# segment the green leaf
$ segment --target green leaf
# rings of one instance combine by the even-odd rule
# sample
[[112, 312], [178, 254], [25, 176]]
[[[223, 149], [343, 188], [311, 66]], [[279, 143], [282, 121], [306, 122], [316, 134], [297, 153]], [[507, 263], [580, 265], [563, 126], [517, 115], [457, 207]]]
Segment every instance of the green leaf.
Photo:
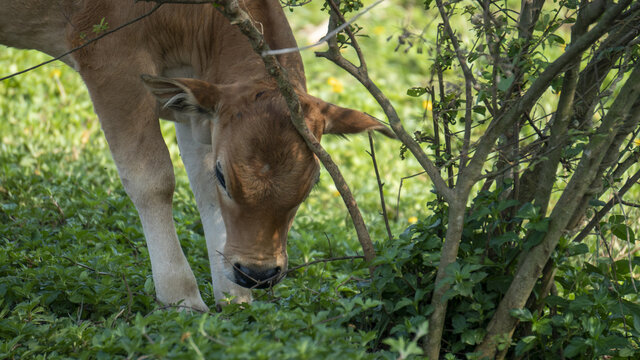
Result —
[[630, 227], [623, 223], [620, 224], [612, 225], [611, 229], [612, 233], [617, 237], [622, 240], [633, 242], [635, 241], [635, 236], [633, 231]]
[[523, 250], [526, 251], [540, 244], [543, 240], [545, 236], [545, 232], [535, 231], [535, 230], [528, 236], [527, 236], [524, 243], [523, 244]]
[[551, 325], [551, 320], [549, 319], [543, 319], [533, 323], [532, 329], [535, 333], [549, 336], [552, 335], [553, 329]]
[[569, 256], [573, 256], [585, 254], [589, 252], [589, 248], [586, 244], [582, 243], [575, 244], [571, 243], [567, 249]]
[[465, 343], [469, 345], [474, 345], [480, 343], [482, 340], [484, 335], [484, 331], [481, 329], [471, 329], [464, 331], [461, 336], [461, 340]]
[[622, 357], [626, 357], [630, 358], [635, 355], [637, 354], [637, 350], [627, 347], [626, 348], [620, 349], [618, 353], [619, 356]]
[[148, 277], [145, 281], [144, 285], [144, 289], [147, 294], [154, 294], [155, 289], [154, 286], [153, 279], [150, 277]]
[[510, 199], [505, 201], [500, 201], [498, 204], [497, 211], [501, 212], [511, 207], [519, 205], [519, 201], [518, 201], [514, 199]]
[[513, 75], [506, 78], [503, 78], [498, 82], [497, 87], [500, 91], [504, 92], [510, 87], [514, 80], [515, 79]]
[[603, 201], [595, 198], [589, 200], [589, 205], [594, 206], [600, 207], [606, 205], [606, 202]]
[[590, 316], [592, 317], [589, 317], [586, 323], [586, 327], [591, 337], [596, 337], [602, 333], [603, 329], [600, 319], [594, 316]]
[[514, 232], [508, 232], [506, 233], [491, 239], [490, 241], [490, 245], [493, 249], [498, 248], [504, 244], [504, 243], [511, 242], [518, 243], [519, 239], [518, 235]]
[[516, 215], [516, 217], [523, 219], [527, 219], [529, 220], [534, 219], [538, 217], [538, 209], [531, 203], [525, 203], [518, 211]]
[[625, 218], [623, 215], [611, 215], [609, 218], [608, 222], [611, 224], [624, 224], [626, 219]]
[[590, 300], [587, 296], [583, 295], [579, 296], [577, 296], [574, 300], [570, 302], [569, 307], [570, 310], [575, 311], [581, 311], [590, 307], [593, 305], [593, 301]]
[[525, 228], [529, 230], [533, 230], [538, 232], [545, 233], [547, 232], [549, 223], [549, 218], [545, 218], [539, 221], [536, 221], [537, 219], [526, 224]]
[[516, 346], [516, 355], [521, 355], [526, 352], [532, 349], [533, 349], [536, 344], [537, 337], [532, 335], [530, 336], [526, 336], [520, 339]]
[[629, 264], [629, 260], [627, 259], [620, 259], [622, 260], [615, 261], [614, 265], [617, 275], [620, 276], [628, 275], [629, 274], [631, 270]]
[[405, 297], [405, 298], [400, 299], [395, 305], [393, 310], [394, 312], [405, 307], [413, 304], [413, 301], [410, 299]]
[[526, 322], [534, 321], [533, 320], [533, 315], [528, 309], [524, 308], [522, 309], [511, 309], [510, 311], [510, 315], [516, 318], [521, 321]]
[[587, 347], [586, 340], [580, 337], [573, 337], [575, 338], [571, 339], [570, 344], [564, 349], [563, 353], [565, 357], [573, 357], [583, 352]]
[[459, 314], [456, 314], [453, 316], [452, 323], [454, 333], [461, 333], [467, 328], [468, 324], [467, 320], [463, 315]]
[[423, 87], [413, 87], [407, 90], [407, 95], [408, 95], [412, 97], [418, 97], [426, 93], [427, 91], [427, 89]]
[[636, 332], [640, 333], [640, 314], [633, 314], [633, 326], [636, 331]]
[[4, 204], [0, 204], [0, 208], [5, 211], [9, 211], [14, 210], [18, 208], [18, 205], [14, 203], [2, 203]]
[[565, 44], [565, 40], [561, 37], [558, 35], [551, 33], [553, 34], [549, 34], [549, 41], [553, 43], [554, 42], [560, 44]]
[[477, 105], [472, 108], [473, 112], [484, 116], [486, 113], [486, 107], [478, 105]]

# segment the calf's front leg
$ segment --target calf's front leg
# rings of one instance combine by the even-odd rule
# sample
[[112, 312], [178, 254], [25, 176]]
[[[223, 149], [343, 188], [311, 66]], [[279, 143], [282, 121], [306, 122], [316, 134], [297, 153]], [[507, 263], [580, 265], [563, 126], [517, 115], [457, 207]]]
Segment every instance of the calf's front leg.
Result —
[[109, 72], [107, 68], [103, 74], [81, 72], [89, 90], [124, 187], [139, 213], [150, 257], [157, 299], [164, 304], [176, 304], [202, 311], [208, 310], [200, 295], [195, 278], [180, 245], [176, 232], [172, 212], [172, 200], [175, 184], [173, 168], [167, 148], [160, 131], [155, 99], [147, 93], [134, 70], [129, 74], [122, 74], [115, 80], [108, 80], [110, 73], [122, 72], [122, 68]]

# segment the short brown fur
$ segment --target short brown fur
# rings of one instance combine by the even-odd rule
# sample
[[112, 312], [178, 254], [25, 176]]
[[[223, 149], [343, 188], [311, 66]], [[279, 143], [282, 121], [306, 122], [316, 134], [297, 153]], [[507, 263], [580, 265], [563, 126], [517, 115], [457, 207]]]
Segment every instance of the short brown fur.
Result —
[[[286, 243], [288, 231], [298, 207], [315, 183], [319, 169], [317, 161], [293, 126], [285, 103], [265, 69], [262, 61], [241, 33], [212, 6], [165, 4], [149, 16], [101, 39], [61, 59], [80, 73], [89, 91], [124, 186], [138, 210], [149, 250], [157, 298], [167, 304], [179, 302], [191, 308], [206, 310], [193, 275], [180, 246], [173, 221], [171, 205], [175, 182], [171, 160], [159, 128], [158, 117], [175, 121], [178, 143], [201, 216], [211, 264], [216, 301], [223, 303], [229, 294], [238, 302], [251, 300], [248, 287], [262, 284], [251, 279], [255, 277], [273, 285], [287, 267]], [[150, 11], [156, 5], [132, 0], [0, 0], [0, 43], [11, 46], [36, 49], [57, 56], [85, 43], [106, 29], [94, 33], [94, 24], [107, 23], [107, 29], [114, 29]], [[375, 130], [393, 136], [387, 128], [366, 114], [329, 104], [307, 94], [301, 55], [295, 52], [277, 57], [286, 69], [303, 105], [307, 124], [318, 139], [325, 133], [348, 133]], [[262, 29], [269, 47], [277, 49], [297, 46], [278, 0], [247, 0], [240, 2], [258, 28]]]

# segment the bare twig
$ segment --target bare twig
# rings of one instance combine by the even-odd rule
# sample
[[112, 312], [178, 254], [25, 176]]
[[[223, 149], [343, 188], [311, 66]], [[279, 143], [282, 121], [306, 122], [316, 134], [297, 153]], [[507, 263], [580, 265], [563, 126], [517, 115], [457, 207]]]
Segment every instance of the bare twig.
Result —
[[116, 326], [116, 321], [114, 320], [116, 320], [124, 313], [125, 309], [126, 308], [122, 308], [116, 315], [113, 319], [112, 325], [115, 326]]
[[390, 228], [388, 216], [385, 202], [384, 193], [383, 189], [384, 183], [382, 183], [377, 164], [375, 153], [373, 137], [370, 131], [368, 134], [371, 152], [368, 154], [371, 156], [376, 176], [379, 191], [381, 206], [382, 215], [384, 220], [389, 240], [393, 240], [393, 236]]
[[59, 219], [59, 223], [62, 224], [66, 221], [66, 217], [62, 209], [59, 204], [56, 200], [51, 194], [49, 197], [52, 203], [55, 207], [60, 217]]
[[336, 257], [323, 259], [319, 259], [307, 262], [303, 264], [288, 269], [284, 275], [308, 266], [320, 263], [324, 263], [336, 261], [350, 260], [361, 259], [365, 259], [365, 257], [360, 255], [355, 255], [357, 256], [350, 256]]
[[640, 204], [639, 203], [635, 203], [623, 200], [620, 200], [620, 203], [626, 206], [637, 208], [640, 208]]
[[[581, 242], [591, 231], [599, 222], [612, 208], [616, 204], [618, 199], [617, 197], [614, 197], [606, 203], [596, 214], [583, 229], [573, 240], [573, 242]], [[623, 186], [618, 190], [618, 197], [622, 198], [626, 192], [640, 180], [640, 170], [639, 170], [627, 180]]]
[[[451, 150], [451, 133], [449, 127], [450, 118], [449, 111], [450, 106], [446, 101], [446, 94], [444, 84], [444, 78], [443, 73], [444, 69], [440, 66], [440, 62], [435, 63], [440, 99], [439, 111], [434, 111], [434, 137], [437, 138], [439, 144], [438, 121], [439, 119], [442, 123], [443, 133], [445, 144], [445, 154], [450, 158], [454, 157]], [[436, 53], [438, 58], [442, 58], [441, 41], [442, 43], [442, 25], [438, 26], [436, 45]], [[454, 188], [453, 163], [450, 163], [446, 166], [448, 175], [447, 182], [449, 188]], [[441, 149], [437, 149], [437, 154]]]
[[110, 276], [115, 277], [115, 275], [111, 273], [99, 271], [91, 267], [81, 263], [77, 262], [69, 257], [63, 255], [62, 258], [63, 258], [69, 261], [73, 264], [78, 266], [89, 270], [99, 275], [106, 276]]
[[299, 52], [318, 46], [328, 41], [340, 32], [352, 24], [353, 22], [376, 6], [383, 2], [385, 0], [379, 0], [374, 3], [366, 8], [355, 15], [348, 21], [344, 22], [339, 26], [328, 33], [315, 43], [301, 47], [294, 47], [290, 48], [278, 49], [267, 50], [261, 53], [262, 56], [278, 55], [290, 53]]
[[423, 171], [422, 172], [401, 178], [399, 186], [397, 195], [396, 208], [396, 216], [399, 217], [400, 205], [401, 192], [403, 185], [404, 180], [405, 180], [422, 175], [426, 173], [427, 172]]
[[129, 286], [128, 282], [124, 273], [120, 275], [121, 276], [126, 288], [128, 297], [127, 306], [127, 312], [128, 316], [131, 315], [131, 310], [133, 302], [133, 298], [132, 293]]

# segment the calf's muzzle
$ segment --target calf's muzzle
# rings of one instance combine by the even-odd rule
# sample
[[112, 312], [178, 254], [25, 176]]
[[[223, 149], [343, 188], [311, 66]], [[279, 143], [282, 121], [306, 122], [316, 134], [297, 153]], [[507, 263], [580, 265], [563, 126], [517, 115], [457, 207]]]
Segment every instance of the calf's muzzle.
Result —
[[275, 285], [281, 278], [281, 267], [277, 266], [273, 268], [263, 269], [256, 269], [242, 265], [239, 263], [235, 263], [233, 267], [234, 281], [237, 284], [246, 288], [264, 289]]

